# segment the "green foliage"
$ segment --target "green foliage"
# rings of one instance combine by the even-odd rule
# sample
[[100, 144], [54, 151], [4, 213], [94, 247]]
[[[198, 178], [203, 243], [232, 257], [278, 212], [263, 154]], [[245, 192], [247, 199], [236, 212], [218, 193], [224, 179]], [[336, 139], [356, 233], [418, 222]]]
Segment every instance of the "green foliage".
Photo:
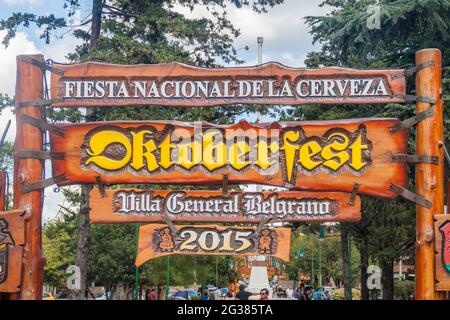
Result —
[[[65, 0], [62, 5], [68, 10], [68, 17], [56, 17], [52, 14], [38, 16], [32, 13], [15, 13], [6, 19], [0, 20], [0, 30], [8, 31], [2, 42], [6, 47], [15, 35], [20, 26], [27, 27], [35, 25], [43, 30], [40, 36], [49, 44], [53, 30], [61, 28], [73, 28], [73, 34], [86, 42], [76, 49], [76, 53], [69, 55], [72, 60], [89, 60], [114, 61], [127, 64], [146, 63], [157, 63], [175, 61], [191, 62], [197, 65], [217, 65], [216, 60], [218, 58], [227, 63], [232, 62], [241, 62], [236, 55], [236, 50], [233, 46], [233, 40], [241, 33], [229, 22], [227, 14], [227, 5], [231, 4], [238, 8], [251, 6], [255, 12], [266, 12], [267, 8], [283, 3], [284, 0], [232, 0], [228, 1], [218, 0], [132, 0], [117, 0], [101, 3], [102, 27], [102, 35], [94, 49], [90, 46], [91, 35], [81, 27], [91, 22], [93, 18], [87, 19], [77, 26], [70, 23], [74, 15], [80, 8], [81, 0]], [[211, 18], [188, 18], [174, 10], [174, 6], [183, 7], [192, 10], [200, 6], [208, 10]]]
[[414, 281], [406, 280], [395, 280], [394, 283], [394, 289], [395, 299], [398, 300], [405, 300], [409, 299], [409, 297], [415, 294], [415, 283]]
[[[332, 300], [346, 300], [345, 295], [344, 288], [340, 288], [329, 293], [331, 294]], [[361, 291], [357, 289], [352, 289], [352, 300], [361, 300]]]
[[[444, 77], [444, 94], [450, 90], [449, 86], [450, 44], [449, 30], [450, 26], [450, 1], [426, 0], [422, 1], [390, 0], [378, 1], [381, 9], [381, 30], [369, 30], [366, 25], [370, 13], [366, 9], [377, 1], [362, 1], [326, 0], [321, 4], [333, 7], [332, 12], [326, 16], [307, 17], [306, 21], [310, 26], [314, 41], [322, 44], [322, 50], [309, 53], [306, 62], [310, 67], [318, 67], [334, 65], [358, 68], [374, 68], [385, 67], [392, 68], [414, 63], [416, 50], [432, 47], [441, 49], [443, 55]], [[413, 257], [415, 230], [415, 206], [409, 202], [401, 200], [393, 202], [387, 200], [368, 197], [363, 197], [362, 205], [363, 217], [360, 223], [352, 225], [352, 234], [360, 245], [364, 239], [369, 239], [369, 255], [376, 260], [394, 260], [401, 256]], [[403, 119], [413, 116], [416, 106], [390, 104], [383, 106], [332, 106], [328, 107], [308, 106], [288, 111], [283, 115], [291, 120], [303, 117], [309, 120], [372, 117], [391, 117]], [[448, 101], [444, 107], [445, 136], [448, 145], [450, 117]], [[415, 132], [411, 130], [409, 140], [409, 153], [415, 154]], [[414, 167], [411, 166], [409, 188], [414, 190]], [[414, 78], [407, 81], [409, 92], [414, 90]]]
[[69, 208], [65, 207], [61, 207], [60, 213], [55, 219], [48, 222], [43, 226], [43, 248], [46, 259], [46, 263], [44, 275], [44, 282], [54, 287], [61, 287], [65, 286], [67, 278], [65, 271], [70, 264], [74, 264], [75, 251], [76, 247], [76, 240], [78, 217], [78, 213], [73, 211]]
[[[290, 279], [298, 279], [299, 270], [303, 274], [311, 274], [312, 265], [314, 268], [313, 273], [317, 279], [320, 270], [322, 274], [323, 284], [328, 280], [333, 279], [337, 285], [343, 283], [343, 262], [341, 252], [341, 240], [340, 235], [335, 233], [330, 235], [328, 231], [323, 241], [318, 240], [318, 233], [311, 232], [308, 228], [303, 226], [297, 229], [292, 238], [291, 245], [291, 255], [290, 262], [286, 263], [286, 271]], [[359, 256], [354, 243], [352, 243], [352, 271], [354, 284], [359, 281]], [[304, 249], [304, 255], [295, 257], [294, 253], [299, 251], [300, 247]], [[319, 245], [320, 243], [321, 258], [319, 259]], [[315, 286], [319, 285], [316, 281]], [[313, 224], [317, 227], [319, 224]], [[321, 268], [319, 269], [319, 261]]]
[[14, 106], [14, 99], [10, 97], [6, 94], [1, 94], [0, 92], [0, 113], [5, 108], [9, 107]]
[[134, 262], [136, 255], [136, 241], [134, 237], [129, 235], [134, 235], [135, 226], [130, 224], [124, 225], [92, 225], [91, 229], [90, 250], [88, 260], [88, 281], [104, 285], [110, 288], [120, 285], [134, 283]]

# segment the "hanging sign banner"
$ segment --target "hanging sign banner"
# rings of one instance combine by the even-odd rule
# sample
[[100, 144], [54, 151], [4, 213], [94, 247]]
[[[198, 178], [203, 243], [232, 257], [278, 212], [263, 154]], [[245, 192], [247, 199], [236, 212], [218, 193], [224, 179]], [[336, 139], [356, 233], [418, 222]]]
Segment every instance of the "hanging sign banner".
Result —
[[226, 174], [230, 183], [243, 184], [253, 183], [284, 187], [298, 190], [351, 192], [358, 183], [358, 193], [387, 197], [397, 196], [389, 188], [391, 183], [405, 188], [407, 183], [407, 167], [405, 162], [395, 162], [394, 154], [407, 154], [407, 132], [403, 130], [392, 132], [390, 128], [400, 124], [396, 119], [356, 119], [350, 120], [323, 122], [293, 122], [252, 125], [244, 121], [233, 125], [222, 126], [205, 123], [183, 123], [164, 121], [142, 122], [121, 122], [70, 124], [59, 125], [65, 136], [51, 134], [52, 152], [62, 156], [52, 160], [53, 176], [60, 176], [59, 185], [91, 183], [115, 184], [126, 183], [183, 184], [185, 185], [222, 184]]
[[60, 100], [52, 106], [59, 107], [162, 105], [169, 106], [209, 106], [231, 104], [261, 104], [284, 105], [321, 104], [370, 104], [404, 102], [405, 88], [404, 69], [359, 70], [333, 67], [321, 69], [290, 68], [274, 62], [255, 67], [210, 69], [190, 66], [178, 63], [146, 65], [116, 65], [92, 62], [69, 65], [54, 64], [53, 68], [63, 71], [64, 75], [53, 73], [51, 80], [51, 98]]
[[12, 211], [10, 212], [0, 212], [0, 292], [8, 293], [19, 292], [21, 282], [23, 245], [25, 244], [25, 232], [24, 211]]
[[243, 256], [266, 255], [274, 256], [285, 261], [289, 261], [289, 257], [291, 233], [291, 228], [262, 229], [258, 235], [256, 232], [258, 228], [221, 226], [209, 225], [190, 225], [176, 226], [177, 231], [176, 236], [166, 224], [149, 224], [149, 225], [141, 226], [139, 230], [138, 253], [136, 260], [135, 265], [139, 266], [151, 259], [169, 255], [238, 255]]
[[293, 191], [289, 192], [233, 192], [225, 196], [219, 191], [204, 190], [200, 191], [148, 191], [131, 189], [107, 190], [103, 197], [98, 189], [94, 188], [90, 193], [90, 223], [124, 223], [163, 222], [165, 216], [172, 221], [189, 222], [257, 223], [262, 219], [271, 218], [275, 221], [298, 221], [317, 222], [340, 221], [358, 221], [361, 217], [360, 211], [361, 207], [360, 198], [356, 197], [353, 206], [351, 202], [351, 194], [347, 193], [330, 192], [326, 193]]
[[435, 223], [435, 233], [436, 271], [436, 289], [440, 291], [450, 291], [450, 215], [434, 215]]

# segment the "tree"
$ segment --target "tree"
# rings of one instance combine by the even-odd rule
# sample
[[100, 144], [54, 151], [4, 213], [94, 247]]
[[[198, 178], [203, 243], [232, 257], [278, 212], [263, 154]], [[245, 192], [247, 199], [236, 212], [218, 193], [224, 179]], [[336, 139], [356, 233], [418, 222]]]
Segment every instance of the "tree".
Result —
[[[43, 29], [41, 36], [49, 44], [55, 29], [71, 28], [75, 37], [83, 40], [83, 44], [68, 56], [71, 61], [76, 62], [91, 60], [128, 64], [145, 63], [161, 63], [175, 61], [190, 63], [200, 66], [219, 66], [221, 62], [229, 63], [233, 62], [240, 63], [232, 41], [240, 34], [228, 20], [226, 7], [228, 3], [239, 8], [249, 6], [258, 12], [265, 12], [266, 8], [281, 4], [284, 0], [233, 0], [229, 1], [217, 0], [116, 0], [107, 2], [102, 0], [93, 0], [91, 14], [78, 25], [71, 25], [69, 21], [81, 7], [81, 0], [64, 0], [63, 5], [68, 11], [67, 17], [57, 17], [53, 14], [40, 16], [30, 13], [15, 13], [8, 18], [0, 21], [0, 30], [7, 31], [2, 43], [7, 46], [19, 27], [28, 27], [33, 24]], [[146, 119], [207, 120], [223, 123], [233, 121], [236, 116], [250, 110], [241, 106], [222, 108], [159, 108], [155, 107], [135, 108], [89, 109], [84, 119], [88, 121], [98, 121], [122, 119]], [[81, 299], [84, 293], [87, 270], [87, 259], [90, 241], [89, 216], [89, 185], [81, 188], [79, 231], [76, 259], [76, 264], [80, 266], [82, 277], [81, 290], [75, 293], [74, 298]], [[193, 9], [200, 6], [206, 7], [211, 16], [207, 18], [189, 19], [174, 10], [175, 6]], [[54, 120], [82, 120], [83, 116], [74, 112], [63, 111], [53, 112]], [[117, 228], [127, 229], [126, 225]], [[90, 28], [86, 31], [88, 24]]]
[[[340, 288], [345, 280], [344, 276], [344, 260], [340, 251], [341, 243], [340, 235], [337, 228], [331, 226], [324, 239], [320, 244], [321, 248], [321, 257], [319, 260], [319, 233], [312, 230], [317, 229], [318, 223], [310, 226], [300, 226], [293, 234], [291, 244], [291, 257], [290, 262], [286, 263], [286, 271], [290, 279], [298, 279], [299, 273], [311, 275], [311, 271], [313, 267], [314, 278], [316, 278], [314, 285], [318, 286], [318, 281], [319, 272], [321, 272], [324, 285], [332, 281]], [[359, 267], [358, 258], [356, 254], [356, 248], [353, 242], [352, 247], [352, 261], [351, 265], [353, 274], [355, 274], [354, 282], [355, 284], [360, 280], [356, 272]], [[298, 255], [300, 248], [303, 248], [304, 252], [303, 256]], [[348, 261], [346, 261], [348, 267]]]
[[[374, 1], [362, 1], [326, 0], [321, 4], [333, 7], [331, 15], [307, 17], [306, 21], [310, 26], [315, 41], [322, 44], [321, 51], [309, 53], [306, 62], [309, 66], [325, 66], [334, 65], [359, 68], [378, 67], [396, 67], [414, 63], [415, 52], [421, 49], [431, 47], [439, 48], [443, 53], [443, 67], [450, 65], [450, 39], [449, 35], [450, 21], [450, 1], [427, 0], [423, 1], [390, 0]], [[361, 252], [361, 275], [364, 280], [367, 276], [365, 267], [368, 263], [368, 255], [378, 260], [382, 267], [383, 275], [384, 299], [393, 299], [393, 261], [403, 255], [411, 255], [414, 243], [414, 205], [403, 201], [391, 202], [381, 199], [370, 199], [364, 196], [363, 207], [363, 219], [359, 224], [353, 225], [351, 232], [358, 241]], [[290, 116], [306, 115], [307, 118], [317, 115], [322, 119], [330, 119], [373, 116], [395, 117], [402, 119], [411, 117], [415, 110], [414, 106], [391, 104], [386, 106], [369, 106], [347, 107], [337, 106], [319, 109], [313, 106], [302, 108]], [[366, 25], [371, 13], [367, 10], [369, 5], [378, 5], [380, 9], [381, 29], [369, 30]], [[450, 119], [447, 99], [445, 110], [445, 133], [448, 142]], [[449, 70], [447, 66], [444, 73], [444, 90], [449, 91]], [[410, 167], [410, 188], [414, 189], [414, 169]], [[411, 133], [409, 141], [410, 152], [414, 154], [414, 137]], [[408, 80], [408, 91], [414, 90], [414, 82]], [[368, 297], [367, 288], [363, 288], [363, 299]]]

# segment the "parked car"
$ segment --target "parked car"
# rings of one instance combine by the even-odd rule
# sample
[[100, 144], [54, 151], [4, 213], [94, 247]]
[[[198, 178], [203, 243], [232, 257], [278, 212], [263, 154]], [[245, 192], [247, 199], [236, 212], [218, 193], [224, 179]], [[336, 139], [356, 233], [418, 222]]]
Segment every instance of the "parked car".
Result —
[[189, 297], [188, 291], [178, 291], [172, 296], [172, 300], [190, 300], [190, 295]]
[[197, 292], [191, 290], [187, 290], [186, 292], [188, 296], [188, 297], [192, 299], [194, 297], [199, 297]]
[[95, 297], [95, 300], [109, 300], [107, 299], [111, 297], [111, 294], [112, 293], [108, 292]]
[[214, 286], [212, 285], [211, 285], [207, 285], [206, 288], [209, 292], [213, 292], [214, 291], [218, 289]]
[[336, 290], [336, 288], [334, 287], [327, 286], [323, 286], [318, 289], [326, 292], [330, 292]]
[[43, 292], [42, 296], [42, 300], [55, 300], [55, 299], [52, 293], [48, 292]]

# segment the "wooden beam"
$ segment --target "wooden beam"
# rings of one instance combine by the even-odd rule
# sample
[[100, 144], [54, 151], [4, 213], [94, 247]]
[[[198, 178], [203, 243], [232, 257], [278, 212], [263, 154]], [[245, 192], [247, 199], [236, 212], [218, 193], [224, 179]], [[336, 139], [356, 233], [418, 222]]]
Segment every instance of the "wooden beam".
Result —
[[[41, 160], [33, 159], [21, 159], [16, 155], [22, 150], [42, 151], [43, 145], [43, 135], [40, 129], [22, 121], [24, 115], [39, 119], [43, 118], [43, 107], [36, 106], [18, 107], [22, 102], [43, 99], [43, 69], [24, 60], [22, 56], [17, 56], [16, 102], [16, 123], [17, 129], [14, 151], [14, 208], [25, 211], [28, 218], [25, 228], [26, 242], [23, 260], [22, 286], [19, 296], [11, 297], [26, 300], [40, 300], [42, 296], [44, 261], [42, 247], [41, 223], [42, 211], [42, 189], [25, 194], [21, 190], [25, 184], [36, 182], [42, 180], [43, 164]], [[44, 63], [44, 57], [40, 55], [33, 55], [29, 57]]]
[[[439, 157], [439, 164], [416, 164], [416, 193], [432, 202], [432, 207], [428, 209], [420, 205], [416, 205], [416, 300], [432, 300], [441, 298], [441, 294], [435, 292], [435, 270], [434, 247], [434, 215], [443, 214], [444, 210], [444, 183], [443, 116], [443, 107], [441, 79], [442, 68], [441, 63], [441, 52], [437, 49], [424, 49], [416, 53], [416, 65], [430, 61], [434, 61], [434, 66], [422, 69], [416, 75], [416, 95], [435, 98], [435, 115], [420, 122], [417, 127], [416, 136], [416, 154], [424, 154]], [[422, 102], [417, 102], [416, 109], [417, 114], [433, 107], [430, 103]]]

